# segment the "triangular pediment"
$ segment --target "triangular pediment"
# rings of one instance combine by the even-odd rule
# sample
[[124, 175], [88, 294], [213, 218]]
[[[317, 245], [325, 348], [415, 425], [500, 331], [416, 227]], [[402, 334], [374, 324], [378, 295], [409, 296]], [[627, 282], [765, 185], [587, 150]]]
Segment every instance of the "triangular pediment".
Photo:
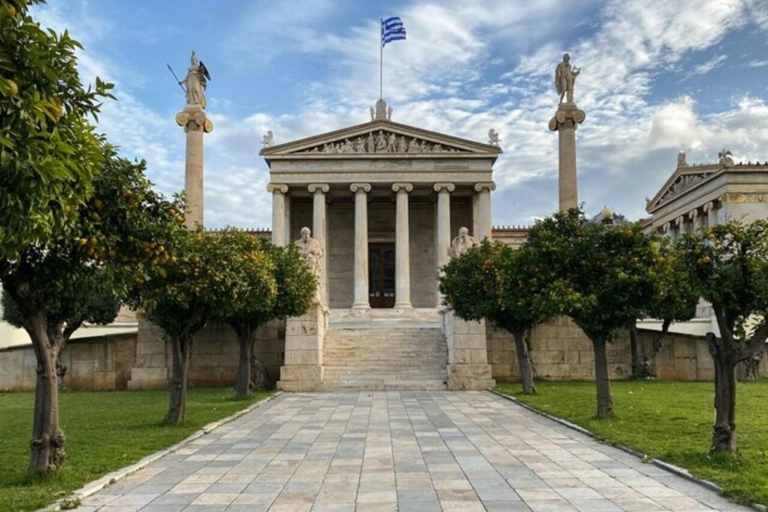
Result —
[[502, 152], [498, 146], [472, 141], [384, 120], [376, 120], [370, 122], [282, 144], [264, 148], [260, 153], [266, 160], [285, 158], [391, 158], [481, 156], [494, 158]]
[[648, 203], [646, 207], [646, 211], [650, 212], [711, 178], [722, 170], [722, 167], [717, 165], [701, 165], [689, 166], [685, 165], [677, 168], [676, 170], [659, 191]]

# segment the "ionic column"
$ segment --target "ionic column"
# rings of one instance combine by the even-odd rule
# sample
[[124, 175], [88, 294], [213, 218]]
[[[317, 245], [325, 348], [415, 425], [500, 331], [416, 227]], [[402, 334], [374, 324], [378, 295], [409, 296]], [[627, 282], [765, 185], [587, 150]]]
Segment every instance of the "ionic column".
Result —
[[695, 233], [698, 227], [698, 208], [688, 213], [688, 217], [690, 222], [689, 228], [688, 228], [687, 232], [691, 234]]
[[354, 270], [354, 298], [353, 309], [362, 310], [370, 309], [368, 276], [369, 272], [368, 263], [368, 234], [367, 193], [371, 191], [371, 185], [366, 183], [355, 183], [350, 186], [350, 190], [355, 194], [355, 247]]
[[395, 308], [407, 309], [412, 308], [410, 294], [410, 270], [409, 235], [409, 198], [408, 194], [413, 190], [413, 185], [409, 183], [396, 183], [392, 185], [392, 189], [396, 194], [396, 254], [395, 271], [396, 297]]
[[684, 218], [682, 215], [675, 218], [674, 222], [675, 228], [673, 232], [673, 238], [676, 239], [680, 238], [684, 233]]
[[475, 183], [475, 190], [478, 194], [478, 205], [477, 209], [478, 213], [478, 231], [472, 235], [479, 241], [487, 238], [491, 241], [492, 234], [491, 193], [496, 187], [494, 182]]
[[707, 227], [710, 228], [714, 227], [717, 223], [717, 218], [716, 211], [714, 207], [714, 202], [709, 202], [703, 206], [703, 210], [707, 215]]
[[328, 257], [327, 253], [326, 214], [326, 194], [330, 189], [329, 184], [310, 184], [308, 187], [309, 192], [313, 194], [313, 237], [319, 242], [325, 256], [321, 258], [320, 281], [318, 284], [321, 302], [328, 305], [328, 286], [327, 265]]
[[213, 124], [207, 117], [203, 109], [197, 105], [187, 105], [182, 112], [178, 113], [175, 118], [178, 125], [183, 127], [186, 134], [185, 177], [185, 188], [186, 204], [185, 225], [191, 229], [198, 225], [203, 225], [203, 200], [204, 196], [203, 189], [204, 180], [203, 167], [203, 134], [213, 132]]
[[560, 104], [555, 115], [549, 122], [549, 130], [558, 131], [559, 135], [559, 211], [565, 211], [569, 209], [578, 207], [577, 180], [576, 142], [575, 133], [578, 127], [585, 119], [585, 113], [577, 108], [573, 103]]
[[[450, 255], [451, 231], [450, 206], [450, 193], [456, 189], [454, 183], [436, 183], [433, 188], [438, 195], [437, 200], [436, 239], [436, 263], [438, 274], [442, 267], [448, 263]], [[439, 307], [441, 303], [441, 298], [438, 290], [437, 301]]]
[[282, 247], [286, 245], [286, 232], [285, 195], [290, 188], [284, 184], [274, 184], [270, 183], [267, 188], [268, 192], [272, 193], [273, 202], [272, 209], [272, 244]]

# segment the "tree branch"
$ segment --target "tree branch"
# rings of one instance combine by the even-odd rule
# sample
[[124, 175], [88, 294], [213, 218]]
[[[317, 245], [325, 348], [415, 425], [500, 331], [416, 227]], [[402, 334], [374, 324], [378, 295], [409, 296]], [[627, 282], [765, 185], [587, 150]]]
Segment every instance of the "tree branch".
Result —
[[750, 358], [764, 347], [766, 339], [768, 336], [768, 322], [765, 322], [757, 328], [751, 337], [747, 340], [745, 348], [737, 353], [737, 361], [741, 361]]

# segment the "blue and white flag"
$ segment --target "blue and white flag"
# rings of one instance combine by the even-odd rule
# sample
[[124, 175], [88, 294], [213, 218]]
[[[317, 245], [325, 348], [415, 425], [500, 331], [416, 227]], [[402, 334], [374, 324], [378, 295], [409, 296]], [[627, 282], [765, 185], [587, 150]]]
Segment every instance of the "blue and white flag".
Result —
[[382, 25], [381, 29], [382, 47], [386, 46], [386, 44], [397, 40], [406, 40], [406, 32], [402, 21], [400, 17], [392, 16], [381, 20]]

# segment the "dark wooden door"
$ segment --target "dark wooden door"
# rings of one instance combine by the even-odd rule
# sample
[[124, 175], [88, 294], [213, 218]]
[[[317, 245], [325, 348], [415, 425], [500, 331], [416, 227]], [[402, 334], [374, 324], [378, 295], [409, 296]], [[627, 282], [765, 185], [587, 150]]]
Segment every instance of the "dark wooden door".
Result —
[[371, 308], [393, 308], [395, 303], [395, 245], [392, 243], [373, 243], [369, 245], [369, 297]]

